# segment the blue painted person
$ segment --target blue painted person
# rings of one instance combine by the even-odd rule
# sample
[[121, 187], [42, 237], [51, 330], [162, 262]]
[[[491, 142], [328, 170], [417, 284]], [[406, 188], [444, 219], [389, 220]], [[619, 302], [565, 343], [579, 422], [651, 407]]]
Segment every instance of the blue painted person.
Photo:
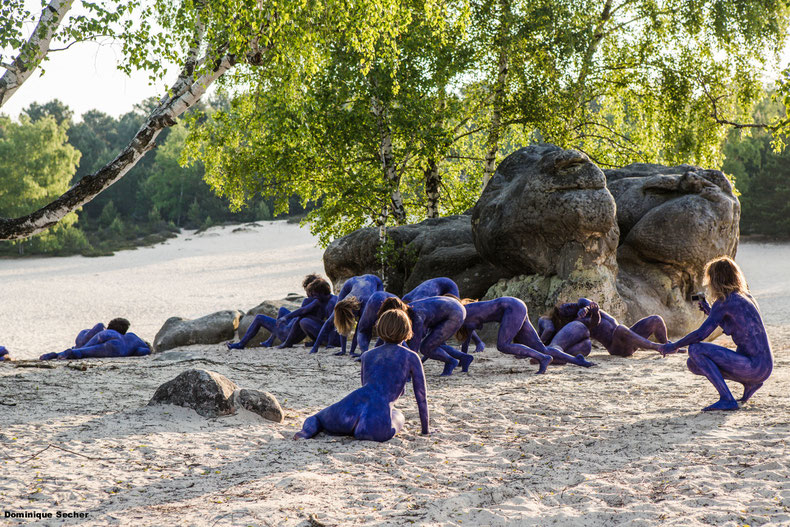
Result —
[[[596, 340], [605, 347], [610, 354], [625, 357], [631, 356], [638, 348], [658, 350], [661, 344], [667, 342], [667, 329], [664, 321], [658, 314], [643, 318], [629, 328], [621, 324], [610, 314], [600, 309], [597, 303], [587, 298], [580, 298], [578, 302], [566, 303], [556, 306], [545, 316], [540, 318], [538, 326], [541, 340], [548, 345], [560, 331], [564, 331], [562, 338], [568, 347], [564, 350], [570, 354], [589, 355], [591, 348], [590, 339]], [[647, 340], [652, 334], [658, 342]]]
[[[538, 374], [544, 373], [547, 367], [552, 361], [552, 356], [525, 345], [514, 341], [521, 334], [525, 341], [533, 341], [538, 337], [530, 338], [529, 327], [534, 331], [527, 317], [528, 312], [525, 303], [519, 299], [507, 296], [485, 301], [466, 303], [466, 316], [462, 329], [458, 335], [459, 340], [466, 341], [470, 338], [470, 331], [481, 329], [485, 323], [499, 322], [500, 326], [497, 337], [497, 348], [500, 352], [513, 355], [520, 358], [534, 358], [539, 364]], [[540, 348], [546, 349], [541, 343]], [[532, 343], [537, 346], [537, 342]]]
[[[129, 321], [123, 318], [116, 318], [109, 322], [106, 329], [99, 331], [92, 335], [90, 339], [82, 345], [73, 347], [59, 353], [49, 353], [41, 355], [40, 360], [57, 360], [92, 358], [107, 358], [137, 356], [142, 356], [150, 354], [150, 345], [135, 334], [127, 331], [130, 325]], [[85, 335], [81, 332], [77, 339], [77, 343], [83, 340]]]
[[[271, 334], [268, 340], [260, 343], [264, 347], [272, 347], [277, 339], [281, 341], [280, 348], [290, 347], [304, 339], [306, 334], [301, 325], [302, 320], [318, 320], [318, 323], [323, 323], [327, 306], [334, 299], [328, 282], [316, 274], [310, 274], [305, 277], [302, 284], [307, 296], [303, 301], [300, 308], [292, 311], [284, 307], [279, 309], [277, 318], [261, 314], [257, 315], [239, 342], [226, 344], [229, 349], [244, 349], [262, 328], [268, 330]], [[309, 327], [309, 321], [304, 324]]]
[[460, 364], [463, 372], [468, 372], [470, 365], [474, 359], [472, 355], [462, 352], [448, 345], [446, 341], [454, 336], [463, 325], [466, 314], [464, 306], [457, 299], [446, 296], [441, 296], [417, 300], [408, 305], [396, 297], [386, 299], [380, 309], [380, 313], [393, 308], [398, 308], [407, 312], [411, 321], [414, 336], [407, 342], [410, 348], [421, 353], [425, 359], [432, 359], [445, 363], [441, 376], [447, 376], [452, 375], [454, 369]]
[[348, 337], [353, 336], [351, 348], [355, 348], [356, 336], [356, 321], [361, 315], [370, 296], [374, 293], [384, 289], [381, 279], [371, 274], [364, 275], [351, 277], [344, 284], [337, 296], [338, 300], [333, 312], [323, 325], [315, 341], [310, 353], [317, 353], [319, 346], [330, 340], [332, 333], [335, 329], [340, 336], [341, 350], [337, 355], [344, 355], [347, 351], [346, 346]]
[[[757, 303], [749, 292], [745, 278], [739, 266], [729, 257], [721, 257], [708, 263], [705, 270], [705, 279], [714, 299], [712, 307], [704, 298], [699, 301], [699, 307], [708, 316], [701, 326], [676, 342], [668, 342], [660, 347], [659, 351], [663, 354], [675, 353], [679, 348], [688, 346], [687, 367], [692, 373], [706, 377], [718, 391], [719, 401], [706, 407], [702, 411], [739, 409], [739, 405], [726, 384], [725, 379], [743, 384], [744, 390], [740, 402], [747, 402], [770, 376], [773, 368], [773, 358], [768, 337]], [[704, 341], [718, 327], [731, 337], [736, 346], [735, 350]]]
[[11, 361], [12, 359], [9, 354], [9, 352], [6, 347], [2, 346], [0, 346], [0, 361]]
[[361, 357], [361, 373], [362, 387], [357, 389], [341, 400], [305, 420], [301, 430], [294, 435], [294, 439], [306, 439], [315, 437], [319, 432], [335, 435], [348, 435], [358, 439], [385, 442], [401, 431], [405, 423], [404, 415], [393, 405], [404, 392], [405, 386], [410, 378], [418, 408], [422, 435], [429, 435], [429, 415], [427, 403], [426, 384], [422, 363], [418, 355], [400, 343], [412, 337], [411, 322], [406, 312], [401, 309], [391, 309], [383, 312], [376, 325], [376, 331], [386, 344], [369, 351]]

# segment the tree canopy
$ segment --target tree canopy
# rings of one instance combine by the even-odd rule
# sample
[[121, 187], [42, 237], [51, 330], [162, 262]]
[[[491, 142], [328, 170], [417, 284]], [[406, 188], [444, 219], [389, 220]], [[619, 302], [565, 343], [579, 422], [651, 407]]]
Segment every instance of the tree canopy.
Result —
[[[126, 70], [141, 69], [154, 78], [165, 74], [160, 65], [170, 60], [181, 70], [164, 97], [153, 106], [129, 145], [96, 158], [104, 160], [61, 197], [28, 216], [0, 220], [0, 240], [38, 233], [122, 178], [155, 145], [156, 137], [199, 101], [217, 80], [229, 98], [227, 106], [210, 115], [193, 119], [185, 158], [204, 163], [210, 185], [238, 207], [259, 193], [272, 198], [280, 211], [294, 193], [321, 206], [309, 217], [323, 242], [360, 225], [377, 225], [384, 236], [387, 226], [463, 210], [471, 204], [496, 164], [512, 147], [541, 140], [581, 150], [602, 166], [619, 166], [636, 161], [721, 166], [723, 142], [728, 128], [772, 131], [775, 146], [781, 147], [789, 124], [785, 113], [764, 122], [751, 122], [752, 110], [762, 93], [765, 76], [776, 75], [777, 57], [787, 38], [788, 6], [785, 0], [704, 1], [664, 0], [305, 0], [178, 1], [174, 0], [84, 2], [80, 0], [54, 0], [39, 14], [25, 12], [22, 0], [13, 0], [3, 6], [0, 45], [15, 50], [0, 80], [0, 106], [21, 86], [53, 46], [109, 34], [123, 44]], [[790, 72], [785, 71], [774, 89], [784, 106], [790, 101]], [[23, 20], [39, 20], [33, 34], [23, 34]]]

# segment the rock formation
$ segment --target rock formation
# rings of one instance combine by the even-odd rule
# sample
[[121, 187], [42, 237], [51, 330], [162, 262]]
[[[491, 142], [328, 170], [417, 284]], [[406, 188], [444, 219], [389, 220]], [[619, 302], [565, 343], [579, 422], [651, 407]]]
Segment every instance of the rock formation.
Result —
[[179, 317], [170, 317], [157, 333], [154, 339], [154, 352], [160, 352], [177, 347], [195, 344], [214, 344], [233, 339], [243, 313], [235, 310], [227, 310], [214, 313], [192, 320]]
[[689, 300], [690, 294], [700, 289], [705, 264], [713, 258], [725, 255], [734, 257], [737, 249], [740, 206], [729, 181], [722, 172], [685, 165], [671, 167], [649, 164], [633, 164], [621, 169], [605, 171], [609, 187], [617, 203], [617, 219], [620, 230], [618, 289], [628, 305], [628, 318], [633, 321], [653, 313], [663, 316], [673, 333], [686, 333], [699, 325], [704, 317]]
[[502, 276], [511, 278], [501, 280], [487, 292], [486, 298], [508, 295], [522, 298], [528, 304], [533, 319], [557, 302], [574, 301], [581, 296], [596, 298], [605, 309], [616, 316], [622, 316], [626, 309], [616, 289], [617, 264], [616, 252], [619, 233], [615, 211], [615, 200], [607, 189], [604, 173], [582, 153], [549, 145], [535, 145], [515, 151], [501, 163], [472, 211], [472, 227], [475, 246], [482, 257], [501, 270]]
[[[417, 224], [394, 227], [387, 230], [393, 247], [384, 251], [388, 265], [386, 280], [387, 290], [399, 294], [404, 294], [426, 279], [443, 276], [453, 279], [458, 285], [462, 296], [477, 298], [482, 296], [492, 284], [501, 277], [501, 272], [481, 258], [474, 246], [469, 215], [456, 215], [435, 219], [429, 219]], [[380, 274], [379, 246], [378, 231], [372, 228], [365, 228], [333, 241], [324, 253], [325, 272], [338, 291], [344, 281], [352, 276], [369, 273]]]
[[192, 369], [184, 372], [159, 387], [150, 401], [148, 405], [169, 404], [192, 408], [200, 415], [211, 418], [236, 413], [239, 408], [244, 408], [266, 419], [277, 422], [282, 422], [284, 415], [280, 404], [273, 395], [265, 391], [241, 389], [226, 377], [215, 372], [199, 369]]
[[[672, 335], [684, 334], [698, 325], [703, 317], [690, 300], [690, 294], [700, 288], [705, 263], [718, 255], [736, 255], [740, 206], [731, 185], [722, 172], [685, 165], [673, 167], [637, 163], [617, 170], [602, 171], [582, 153], [544, 144], [523, 148], [504, 158], [469, 216], [454, 216], [393, 228], [389, 232], [395, 250], [388, 256], [388, 290], [399, 295], [426, 279], [445, 275], [457, 281], [463, 296], [490, 298], [507, 295], [521, 298], [528, 304], [533, 321], [557, 302], [575, 301], [583, 296], [595, 299], [606, 310], [628, 325], [652, 313], [664, 317]], [[362, 229], [331, 243], [324, 255], [325, 270], [336, 285], [351, 276], [379, 271], [377, 230]]]

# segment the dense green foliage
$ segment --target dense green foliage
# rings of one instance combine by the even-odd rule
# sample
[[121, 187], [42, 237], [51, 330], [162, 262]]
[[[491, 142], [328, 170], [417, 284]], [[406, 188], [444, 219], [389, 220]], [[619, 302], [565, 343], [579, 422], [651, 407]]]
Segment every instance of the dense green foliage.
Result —
[[[621, 166], [632, 162], [689, 163], [718, 169], [724, 160], [723, 144], [731, 122], [748, 121], [764, 89], [761, 78], [775, 73], [776, 57], [787, 36], [788, 5], [778, 0], [685, 2], [681, 0], [562, 1], [480, 0], [402, 0], [390, 11], [394, 24], [361, 54], [349, 32], [339, 31], [313, 47], [309, 69], [302, 66], [301, 57], [283, 58], [277, 68], [261, 70], [234, 85], [228, 107], [191, 123], [187, 158], [205, 163], [209, 185], [238, 208], [258, 193], [274, 198], [277, 210], [285, 210], [284, 197], [295, 193], [320, 205], [307, 219], [323, 243], [364, 225], [387, 225], [420, 220], [430, 213], [431, 185], [435, 185], [441, 214], [463, 212], [475, 202], [484, 176], [484, 158], [495, 154], [497, 162], [516, 147], [540, 140], [583, 151], [602, 167]], [[765, 123], [779, 132], [788, 123], [775, 115]], [[785, 84], [779, 84], [779, 97], [787, 97]]]
[[[725, 159], [722, 169], [734, 178], [741, 194], [739, 198], [742, 206], [741, 229], [742, 234], [760, 234], [785, 238], [790, 237], [790, 150], [785, 149], [777, 153], [774, 148], [775, 144], [771, 135], [763, 131], [758, 131], [749, 136], [735, 129], [729, 134], [724, 147]], [[755, 119], [767, 119], [785, 116], [784, 108], [770, 98], [765, 98], [756, 108]]]
[[[182, 168], [178, 161], [184, 146], [185, 128], [178, 126], [160, 137], [161, 144], [153, 154], [143, 159], [120, 181], [83, 208], [46, 232], [23, 242], [1, 242], [1, 254], [106, 254], [114, 250], [162, 241], [181, 228], [197, 229], [217, 223], [273, 219], [270, 203], [259, 197], [252, 200], [251, 207], [239, 212], [231, 212], [227, 202], [216, 196], [203, 180], [204, 173], [201, 165]], [[117, 119], [97, 111], [86, 112], [80, 123], [72, 124], [72, 112], [58, 100], [43, 104], [31, 104], [17, 123], [5, 117], [0, 118], [0, 216], [14, 217], [27, 213], [63, 193], [68, 187], [107, 162], [127, 143], [139, 127], [150, 101]]]

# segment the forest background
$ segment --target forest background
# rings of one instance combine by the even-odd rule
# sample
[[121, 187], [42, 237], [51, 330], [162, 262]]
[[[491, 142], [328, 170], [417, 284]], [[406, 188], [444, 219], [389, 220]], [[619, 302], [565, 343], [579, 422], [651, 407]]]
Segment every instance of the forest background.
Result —
[[[25, 240], [0, 242], [0, 254], [106, 254], [120, 248], [159, 241], [181, 228], [200, 228], [223, 222], [265, 220], [290, 214], [303, 215], [322, 244], [362, 226], [385, 227], [468, 210], [503, 157], [528, 143], [548, 142], [583, 151], [603, 169], [635, 162], [686, 163], [721, 169], [732, 178], [742, 196], [741, 233], [790, 236], [790, 155], [784, 147], [787, 127], [788, 72], [777, 72], [779, 52], [787, 41], [788, 5], [770, 1], [689, 3], [666, 1], [530, 2], [498, 1], [416, 1], [370, 2], [370, 11], [358, 15], [343, 5], [316, 15], [308, 5], [285, 14], [276, 6], [256, 14], [271, 24], [271, 12], [283, 19], [279, 37], [291, 40], [291, 47], [270, 46], [268, 59], [255, 58], [218, 81], [218, 89], [156, 138], [157, 148], [138, 162], [123, 178], [46, 232]], [[157, 100], [142, 101], [135, 110], [117, 118], [91, 110], [75, 122], [68, 106], [54, 100], [28, 106], [16, 121], [0, 115], [0, 217], [13, 218], [38, 209], [111, 161], [129, 142], [157, 107]], [[200, 15], [192, 18], [174, 12], [170, 2], [154, 2], [143, 15], [156, 18], [163, 31], [187, 35], [196, 28], [247, 50], [249, 38], [232, 34], [222, 10], [210, 14], [213, 4], [189, 3]], [[165, 37], [151, 34], [150, 27], [126, 33], [130, 64], [164, 76], [143, 49], [155, 54], [167, 48]], [[74, 39], [105, 30], [118, 20], [111, 18], [82, 30], [79, 20], [64, 21]], [[18, 28], [36, 14], [18, 11]], [[5, 32], [4, 47], [23, 40]], [[375, 25], [360, 36], [359, 20]], [[342, 12], [344, 24], [331, 23]]]

